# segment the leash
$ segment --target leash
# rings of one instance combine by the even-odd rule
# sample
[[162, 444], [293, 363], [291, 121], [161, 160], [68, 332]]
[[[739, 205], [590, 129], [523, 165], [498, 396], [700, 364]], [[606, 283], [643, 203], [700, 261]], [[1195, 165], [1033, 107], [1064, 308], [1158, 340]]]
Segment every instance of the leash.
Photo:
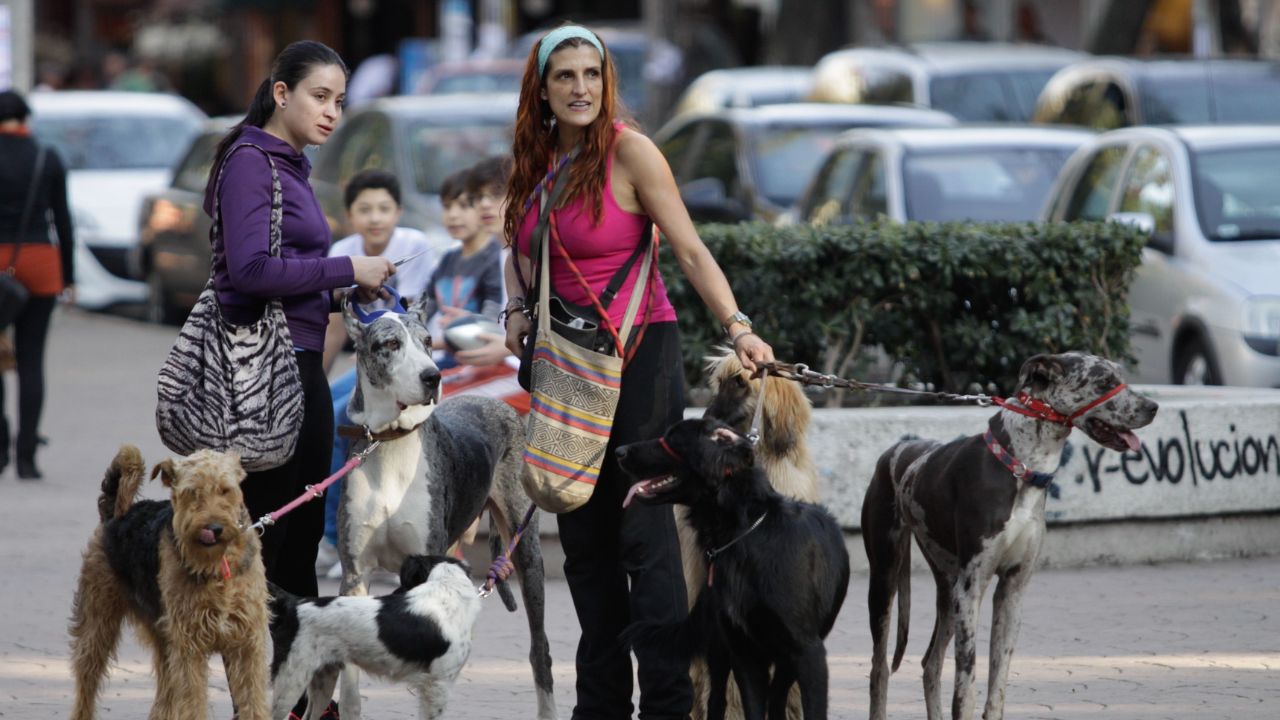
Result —
[[725, 545], [704, 552], [708, 570], [707, 577], [707, 586], [712, 588], [714, 577], [715, 559], [721, 554], [756, 530], [766, 518], [768, 513], [766, 511], [754, 521], [752, 525]]
[[747, 435], [747, 438], [753, 447], [759, 444], [762, 433], [762, 423], [764, 404], [765, 388], [770, 368], [766, 366], [762, 366], [760, 372], [760, 385], [756, 400], [756, 406], [751, 426]]
[[272, 526], [282, 517], [308, 501], [318, 497], [322, 497], [325, 490], [336, 481], [346, 475], [356, 467], [381, 444], [381, 440], [374, 440], [367, 447], [354, 455], [337, 471], [317, 484], [305, 486], [305, 492], [290, 502], [275, 511], [263, 516], [250, 526], [250, 529], [256, 530], [260, 535], [264, 534], [266, 528]]
[[495, 559], [489, 570], [485, 584], [477, 589], [478, 597], [485, 598], [491, 595], [497, 583], [506, 580], [514, 570], [514, 565], [510, 557], [532, 519], [537, 506], [532, 503], [525, 514], [521, 523], [517, 528], [504, 552]]
[[808, 365], [802, 363], [796, 364], [778, 362], [756, 363], [765, 372], [771, 371], [778, 377], [809, 385], [827, 388], [842, 388], [868, 392], [876, 392], [930, 397], [949, 402], [967, 402], [986, 407], [996, 404], [997, 398], [984, 394], [960, 394], [937, 391], [914, 390], [885, 384], [863, 382], [855, 379], [846, 379], [830, 374], [824, 374], [811, 370]]

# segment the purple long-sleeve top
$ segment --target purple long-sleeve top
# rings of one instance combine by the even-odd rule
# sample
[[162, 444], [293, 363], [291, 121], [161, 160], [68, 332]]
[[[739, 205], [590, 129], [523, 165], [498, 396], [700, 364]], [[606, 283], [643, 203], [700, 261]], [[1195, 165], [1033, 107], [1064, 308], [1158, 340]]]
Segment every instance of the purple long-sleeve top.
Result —
[[[349, 257], [326, 257], [331, 241], [330, 228], [309, 183], [310, 161], [286, 142], [256, 127], [246, 127], [236, 142], [251, 143], [266, 149], [275, 161], [282, 188], [283, 218], [280, 258], [269, 254], [269, 236], [272, 192], [271, 169], [266, 157], [255, 148], [239, 148], [226, 159], [219, 193], [223, 248], [213, 247], [214, 282], [225, 319], [235, 324], [247, 324], [260, 318], [267, 298], [281, 297], [294, 347], [306, 350], [322, 351], [333, 289], [353, 284], [353, 267]], [[205, 197], [205, 212], [212, 214], [212, 197]]]

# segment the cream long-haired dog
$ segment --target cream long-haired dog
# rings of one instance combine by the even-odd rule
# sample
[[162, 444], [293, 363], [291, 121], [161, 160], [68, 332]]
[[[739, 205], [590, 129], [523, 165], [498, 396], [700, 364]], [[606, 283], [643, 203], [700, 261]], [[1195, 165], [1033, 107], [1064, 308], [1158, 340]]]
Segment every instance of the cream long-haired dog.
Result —
[[[759, 443], [756, 448], [756, 464], [765, 471], [771, 485], [782, 494], [794, 499], [815, 503], [819, 501], [817, 470], [811, 459], [806, 438], [812, 411], [811, 404], [797, 382], [769, 376], [765, 383]], [[722, 347], [719, 354], [706, 357], [706, 372], [708, 383], [714, 395], [703, 416], [725, 422], [743, 435], [748, 433], [754, 417], [762, 380], [743, 368], [735, 353]], [[706, 563], [686, 516], [688, 509], [677, 505], [675, 512], [690, 608], [706, 582]], [[697, 658], [691, 667], [695, 698], [692, 716], [695, 720], [704, 720], [709, 689], [705, 662]], [[736, 683], [730, 680], [726, 718], [739, 718], [743, 715]], [[802, 717], [798, 687], [793, 687], [789, 698], [787, 716], [793, 720]]]

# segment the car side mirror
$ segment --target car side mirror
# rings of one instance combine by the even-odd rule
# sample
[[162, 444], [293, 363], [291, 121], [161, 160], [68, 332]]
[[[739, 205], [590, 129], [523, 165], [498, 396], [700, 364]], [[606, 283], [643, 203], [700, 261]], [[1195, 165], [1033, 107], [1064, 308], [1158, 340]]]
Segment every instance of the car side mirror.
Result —
[[1148, 234], [1149, 238], [1147, 245], [1158, 251], [1171, 255], [1174, 249], [1172, 237], [1167, 233], [1157, 232], [1154, 218], [1150, 213], [1142, 212], [1117, 212], [1109, 215], [1107, 219], [1110, 221], [1132, 226]]

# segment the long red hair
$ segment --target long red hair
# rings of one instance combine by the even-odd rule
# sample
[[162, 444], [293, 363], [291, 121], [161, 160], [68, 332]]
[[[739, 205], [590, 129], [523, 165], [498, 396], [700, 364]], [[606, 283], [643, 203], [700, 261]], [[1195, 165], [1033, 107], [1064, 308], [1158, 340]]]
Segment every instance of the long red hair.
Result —
[[[557, 133], [549, 103], [540, 96], [546, 78], [538, 72], [539, 41], [531, 48], [523, 75], [514, 132], [513, 147], [514, 165], [507, 192], [507, 203], [504, 221], [504, 233], [508, 245], [513, 245], [526, 213], [526, 203], [546, 175], [557, 143]], [[584, 132], [582, 149], [572, 164], [561, 204], [578, 197], [589, 197], [593, 221], [598, 224], [603, 214], [603, 193], [608, 165], [608, 158], [615, 135], [614, 122], [626, 112], [617, 94], [617, 73], [610, 54], [600, 39], [605, 51], [602, 60], [602, 96], [598, 99], [600, 113]], [[560, 43], [555, 49], [585, 45], [591, 47], [587, 40], [571, 37]], [[553, 61], [549, 58], [547, 64], [548, 71]]]

